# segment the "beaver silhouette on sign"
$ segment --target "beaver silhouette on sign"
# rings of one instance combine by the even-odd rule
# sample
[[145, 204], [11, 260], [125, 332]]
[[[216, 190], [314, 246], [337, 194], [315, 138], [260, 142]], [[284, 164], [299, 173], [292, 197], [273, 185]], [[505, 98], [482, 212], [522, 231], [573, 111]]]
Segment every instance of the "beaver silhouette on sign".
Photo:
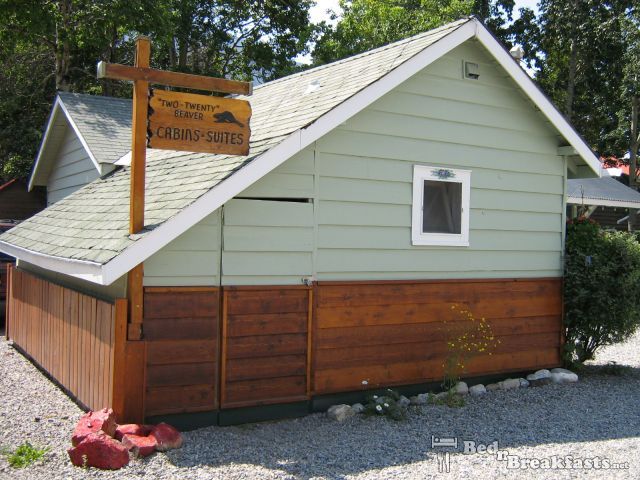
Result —
[[244, 125], [235, 118], [232, 112], [228, 111], [224, 111], [220, 113], [214, 113], [213, 116], [215, 119], [215, 123], [233, 123], [239, 125], [237, 126], [243, 127]]

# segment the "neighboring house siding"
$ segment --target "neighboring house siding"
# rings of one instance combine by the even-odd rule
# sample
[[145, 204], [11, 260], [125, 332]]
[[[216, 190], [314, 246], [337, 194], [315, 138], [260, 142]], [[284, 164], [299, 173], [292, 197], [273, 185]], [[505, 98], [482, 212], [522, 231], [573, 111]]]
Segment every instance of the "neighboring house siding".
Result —
[[[562, 217], [564, 182], [563, 162], [556, 154], [558, 139], [543, 118], [481, 49], [468, 42], [442, 58], [318, 141], [315, 155], [319, 173], [318, 227], [316, 271], [318, 280], [540, 277], [561, 275]], [[417, 247], [411, 245], [412, 172], [415, 164], [471, 169], [470, 247]], [[462, 79], [463, 59], [480, 65], [480, 80]]]
[[144, 262], [144, 286], [214, 286], [219, 285], [221, 220], [220, 209], [211, 214], [167, 245]]
[[79, 139], [72, 129], [68, 127], [55, 164], [51, 170], [47, 183], [47, 203], [50, 205], [65, 197], [99, 177], [99, 173]]

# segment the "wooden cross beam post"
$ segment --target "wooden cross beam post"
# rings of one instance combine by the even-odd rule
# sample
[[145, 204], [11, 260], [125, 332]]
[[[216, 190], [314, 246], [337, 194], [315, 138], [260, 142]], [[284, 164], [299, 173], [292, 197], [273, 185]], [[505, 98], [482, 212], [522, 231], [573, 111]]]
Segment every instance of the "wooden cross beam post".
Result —
[[[97, 68], [97, 78], [133, 81], [132, 145], [131, 156], [130, 214], [129, 234], [139, 233], [144, 227], [146, 152], [148, 140], [150, 84], [159, 84], [198, 90], [214, 91], [224, 93], [252, 95], [252, 83], [159, 70], [150, 68], [150, 53], [151, 43], [148, 37], [139, 37], [136, 41], [135, 66], [99, 62]], [[193, 151], [208, 151], [214, 153], [244, 154], [248, 151], [250, 107], [246, 101], [171, 92], [165, 92], [165, 98], [171, 94], [176, 98], [171, 101], [162, 100], [168, 108], [175, 108], [168, 114], [164, 109], [155, 132], [154, 140], [159, 148]], [[143, 310], [143, 262], [129, 271], [127, 289], [129, 309], [128, 340], [140, 340], [142, 336]], [[170, 118], [169, 122], [179, 122], [182, 114], [191, 119], [189, 123], [181, 126], [180, 131], [198, 132], [198, 140], [206, 137], [200, 137], [200, 132], [212, 133], [208, 128], [215, 124], [217, 138], [231, 138], [234, 144], [226, 147], [214, 144], [175, 142], [171, 134], [167, 139], [167, 132], [179, 127], [166, 122], [166, 118]], [[230, 111], [235, 104], [239, 104], [244, 115], [241, 121], [236, 119]], [[201, 113], [204, 105], [212, 112], [219, 111], [205, 119]], [[239, 149], [238, 145], [239, 139], [247, 146]], [[245, 130], [232, 131], [239, 126]], [[194, 117], [201, 122], [193, 123]]]

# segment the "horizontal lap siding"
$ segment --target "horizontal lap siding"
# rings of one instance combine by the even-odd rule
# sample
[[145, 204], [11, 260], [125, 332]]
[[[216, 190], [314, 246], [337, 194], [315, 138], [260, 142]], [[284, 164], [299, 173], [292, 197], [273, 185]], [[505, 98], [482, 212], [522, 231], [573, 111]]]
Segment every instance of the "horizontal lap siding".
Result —
[[224, 330], [226, 334], [224, 348], [222, 407], [228, 408], [290, 402], [307, 399], [307, 355], [308, 349], [309, 289], [298, 287], [274, 287], [260, 288], [225, 288], [225, 310], [226, 316]]
[[[561, 276], [561, 262], [564, 178], [563, 163], [557, 155], [557, 134], [502, 70], [478, 46], [467, 43], [441, 58], [318, 141], [316, 147], [318, 186], [315, 271], [319, 280], [488, 278]], [[470, 247], [411, 246], [412, 173], [415, 164], [471, 169]], [[476, 82], [461, 78], [463, 59], [480, 65], [480, 79]]]
[[300, 284], [303, 278], [310, 277], [313, 273], [314, 229], [313, 223], [314, 215], [313, 204], [304, 202], [235, 199], [226, 203], [224, 209], [223, 250], [222, 261], [223, 285]]
[[189, 286], [196, 285], [200, 286], [219, 285], [219, 273], [221, 230], [221, 218], [220, 209], [211, 214], [147, 259], [144, 264], [144, 286]]
[[11, 339], [37, 363], [88, 408], [97, 410], [112, 405], [115, 316], [114, 305], [57, 285], [19, 270], [12, 269], [7, 326]]
[[66, 131], [64, 139], [57, 157], [58, 159], [52, 168], [51, 173], [47, 181], [47, 200], [48, 204], [52, 204], [65, 197], [99, 177], [99, 172], [73, 130], [70, 128]]
[[146, 416], [214, 410], [218, 408], [219, 324], [219, 288], [195, 287], [154, 288], [150, 287], [145, 289], [144, 320], [144, 332], [146, 343], [146, 378], [145, 411]]
[[417, 383], [441, 380], [444, 373], [443, 366], [448, 355], [447, 342], [473, 324], [462, 319], [452, 307], [469, 309], [477, 320], [484, 317], [501, 343], [491, 355], [479, 356], [469, 361], [465, 375], [477, 375], [527, 370], [560, 365], [561, 344], [561, 279], [518, 280], [434, 282], [412, 282], [319, 284], [316, 288], [316, 315], [314, 320], [313, 389], [315, 395], [362, 389], [365, 381], [370, 389], [380, 386]]

